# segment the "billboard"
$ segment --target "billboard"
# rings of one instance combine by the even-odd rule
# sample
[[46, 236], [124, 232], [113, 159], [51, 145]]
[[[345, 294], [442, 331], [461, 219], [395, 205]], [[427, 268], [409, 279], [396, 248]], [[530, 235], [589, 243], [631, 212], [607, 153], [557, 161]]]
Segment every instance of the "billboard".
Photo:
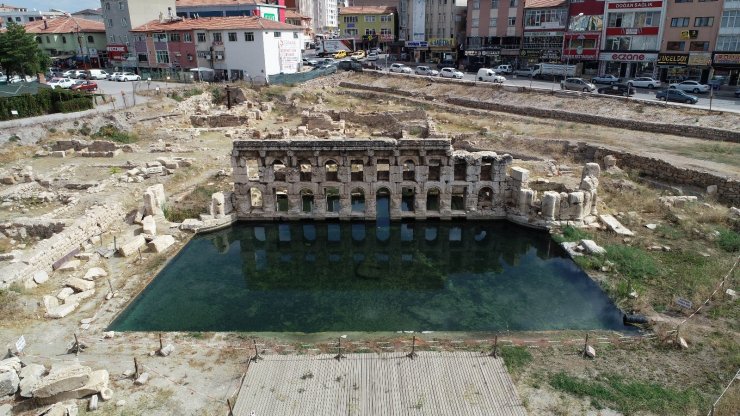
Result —
[[426, 0], [413, 0], [412, 21], [412, 35], [411, 40], [416, 41], [425, 41], [425, 6]]

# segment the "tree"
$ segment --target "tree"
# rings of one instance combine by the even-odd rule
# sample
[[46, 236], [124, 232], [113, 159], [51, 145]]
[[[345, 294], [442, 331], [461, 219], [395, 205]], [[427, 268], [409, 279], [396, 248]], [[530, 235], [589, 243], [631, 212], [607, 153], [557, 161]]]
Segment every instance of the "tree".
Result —
[[49, 66], [50, 62], [49, 57], [44, 54], [38, 46], [35, 35], [26, 32], [23, 26], [13, 22], [8, 22], [7, 29], [4, 33], [0, 33], [0, 64], [8, 74], [14, 74], [30, 75], [44, 72], [45, 68]]

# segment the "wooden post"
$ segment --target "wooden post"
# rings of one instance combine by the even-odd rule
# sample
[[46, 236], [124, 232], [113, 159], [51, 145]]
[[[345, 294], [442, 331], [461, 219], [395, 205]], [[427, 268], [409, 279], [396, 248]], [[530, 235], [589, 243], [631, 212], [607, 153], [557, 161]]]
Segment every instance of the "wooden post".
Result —
[[[115, 235], [113, 238], [114, 247], [114, 251], [117, 251], [117, 240]], [[102, 237], [101, 239], [101, 246], [102, 244]]]
[[114, 291], [111, 280], [110, 279], [110, 278], [105, 279], [107, 280], [109, 287], [110, 293], [113, 294], [114, 292]]
[[75, 351], [76, 356], [78, 356], [80, 351], [80, 346], [78, 338], [76, 333], [74, 333], [75, 342], [73, 347]]
[[494, 339], [493, 350], [489, 356], [491, 356], [495, 358], [499, 358], [497, 356], [497, 342], [498, 336], [496, 335]]
[[256, 344], [256, 340], [253, 340], [254, 352], [254, 356], [249, 360], [252, 361], [257, 362], [257, 361], [262, 359], [263, 358], [259, 355], [258, 350]]
[[228, 416], [233, 416], [233, 408], [230, 402], [229, 398], [227, 398], [226, 401], [227, 401], [227, 405], [229, 409], [229, 413]]
[[412, 341], [412, 349], [410, 353], [405, 356], [413, 360], [415, 358], [419, 355], [415, 353], [415, 336], [413, 336]]
[[159, 333], [159, 351], [162, 351], [163, 347], [162, 335], [163, 334]]
[[138, 260], [140, 263], [142, 259], [141, 250], [140, 248], [136, 249], [138, 250], [138, 254], [139, 256]]
[[136, 357], [134, 357], [134, 364], [135, 368], [134, 379], [138, 379], [140, 375], [139, 366], [138, 362]]
[[339, 361], [341, 361], [342, 358], [347, 358], [342, 354], [341, 345], [341, 337], [339, 337], [338, 340], [338, 353], [334, 358]]
[[587, 332], [586, 336], [583, 351], [583, 357], [586, 357], [587, 355], [588, 343], [589, 335]]

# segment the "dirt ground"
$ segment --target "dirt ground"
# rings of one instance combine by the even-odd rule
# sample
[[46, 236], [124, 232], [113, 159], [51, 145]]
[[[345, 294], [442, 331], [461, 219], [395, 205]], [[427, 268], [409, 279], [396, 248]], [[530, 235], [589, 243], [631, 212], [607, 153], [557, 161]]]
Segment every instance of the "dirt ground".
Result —
[[[163, 344], [173, 343], [176, 351], [168, 357], [149, 356], [159, 345], [159, 333], [118, 333], [112, 338], [102, 337], [108, 325], [191, 237], [166, 222], [158, 228], [175, 236], [178, 243], [163, 254], [92, 259], [80, 272], [54, 273], [46, 284], [30, 289], [17, 285], [5, 292], [0, 312], [0, 342], [11, 344], [22, 334], [28, 342], [22, 359], [47, 366], [76, 360], [95, 369], [109, 370], [114, 397], [93, 414], [110, 415], [225, 415], [226, 399], [234, 396], [255, 345], [262, 354], [331, 352], [335, 347], [335, 334], [163, 333]], [[649, 279], [633, 283], [640, 296], [636, 300], [619, 291], [624, 278], [622, 271], [588, 268], [594, 264], [580, 262], [620, 306], [655, 318], [659, 324], [635, 338], [598, 330], [587, 333], [598, 351], [595, 359], [584, 359], [581, 353], [586, 333], [567, 331], [538, 333], [472, 334], [417, 334], [422, 348], [488, 350], [495, 335], [519, 358], [507, 362], [525, 404], [532, 415], [677, 414], [673, 405], [658, 403], [651, 396], [627, 400], [610, 389], [606, 395], [556, 381], [559, 374], [614, 389], [614, 375], [640, 383], [633, 389], [655, 393], [655, 385], [667, 389], [664, 393], [691, 397], [681, 414], [704, 414], [740, 366], [739, 304], [721, 295], [715, 296], [705, 309], [682, 326], [680, 334], [690, 345], [685, 351], [667, 343], [675, 336], [669, 331], [687, 315], [671, 305], [672, 295], [662, 283]], [[55, 212], [57, 218], [74, 218], [99, 201], [120, 202], [129, 212], [139, 207], [145, 187], [161, 182], [173, 207], [197, 209], [193, 195], [198, 187], [227, 187], [232, 136], [238, 128], [193, 129], [187, 116], [203, 101], [211, 101], [209, 96], [195, 96], [182, 102], [165, 97], [114, 116], [123, 127], [137, 134], [136, 151], [109, 158], [69, 158], [34, 157], [35, 152], [58, 139], [89, 138], [80, 132], [83, 123], [44, 126], [45, 138], [36, 144], [5, 144], [0, 152], [0, 171], [28, 166], [50, 178], [65, 177], [67, 181], [106, 184], [94, 193], [67, 191], [78, 199], [74, 205], [56, 201], [48, 204], [16, 203], [0, 208], [0, 221]], [[474, 146], [516, 155], [515, 165], [527, 167], [544, 181], [576, 182], [581, 169], [561, 153], [562, 148], [546, 141], [552, 139], [588, 141], [664, 158], [678, 165], [696, 167], [740, 178], [740, 145], [582, 125], [500, 114], [493, 118], [471, 114], [463, 118], [440, 105], [427, 110], [443, 132], [450, 134], [489, 132], [471, 140]], [[663, 191], [652, 189], [625, 171], [603, 176], [601, 211], [614, 213], [637, 234], [628, 242], [600, 229], [588, 231], [600, 245], [626, 245], [643, 249], [654, 245], [671, 246], [672, 253], [644, 251], [663, 268], [675, 253], [704, 254], [710, 259], [674, 275], [688, 281], [684, 295], [699, 305], [731, 266], [738, 253], [725, 251], [706, 236], [718, 227], [733, 228], [727, 209], [708, 198], [705, 205], [667, 209], [654, 202]], [[391, 99], [365, 100], [335, 87], [347, 74], [308, 82], [298, 88], [278, 87], [246, 92], [249, 99], [276, 102], [275, 109], [249, 128], [270, 131], [285, 125], [298, 126], [302, 109], [352, 109], [363, 112], [413, 109], [415, 103]], [[98, 265], [108, 271], [117, 296], [105, 301], [106, 283], [98, 281], [98, 292], [71, 315], [54, 321], [44, 318], [43, 295], [56, 295], [66, 278]], [[193, 165], [136, 184], [118, 180], [128, 166], [155, 160], [161, 156], [180, 156], [194, 159]], [[347, 346], [351, 351], [381, 351], [384, 344], [403, 351], [409, 347], [410, 334], [349, 334], [358, 343]], [[677, 122], [697, 119], [697, 125], [740, 126], [686, 110], [681, 115], [656, 113], [663, 120], [673, 116]], [[153, 377], [148, 384], [139, 387], [121, 373], [133, 367], [135, 357]], [[99, 245], [112, 247], [114, 235], [121, 241], [140, 227], [119, 221]], [[737, 388], [730, 389], [717, 413], [731, 415], [740, 401]], [[519, 95], [498, 97], [528, 105], [557, 105]], [[66, 353], [76, 334], [89, 348], [78, 356]], [[23, 401], [15, 403], [17, 414], [36, 415], [40, 408]], [[548, 160], [570, 167], [562, 175], [548, 176]], [[86, 121], [95, 129], [110, 121], [102, 118]], [[665, 226], [655, 233], [643, 226], [654, 222]], [[737, 288], [737, 271], [730, 278], [726, 286]], [[689, 282], [686, 272], [708, 275]], [[86, 330], [79, 324], [83, 318], [95, 318]], [[371, 127], [349, 126], [370, 135]], [[185, 112], [181, 115], [156, 118], [151, 116]], [[84, 401], [79, 401], [82, 415], [87, 413]], [[613, 116], [630, 117], [635, 114], [621, 112]], [[0, 404], [12, 401], [0, 398]]]

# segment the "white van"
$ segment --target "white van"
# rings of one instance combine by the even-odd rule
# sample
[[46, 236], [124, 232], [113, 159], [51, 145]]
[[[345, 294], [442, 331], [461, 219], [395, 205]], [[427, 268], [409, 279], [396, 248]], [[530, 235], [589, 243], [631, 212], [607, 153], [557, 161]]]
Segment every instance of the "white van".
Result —
[[495, 68], [494, 69], [495, 72], [500, 73], [507, 74], [511, 74], [513, 73], [513, 69], [511, 65], [505, 64], [504, 65], [500, 65]]
[[98, 69], [90, 69], [89, 71], [90, 75], [90, 79], [102, 80], [107, 78], [109, 74], [104, 70]]
[[506, 79], [502, 76], [497, 74], [493, 69], [486, 68], [482, 68], [477, 71], [476, 79], [479, 81], [494, 82], [503, 83]]

